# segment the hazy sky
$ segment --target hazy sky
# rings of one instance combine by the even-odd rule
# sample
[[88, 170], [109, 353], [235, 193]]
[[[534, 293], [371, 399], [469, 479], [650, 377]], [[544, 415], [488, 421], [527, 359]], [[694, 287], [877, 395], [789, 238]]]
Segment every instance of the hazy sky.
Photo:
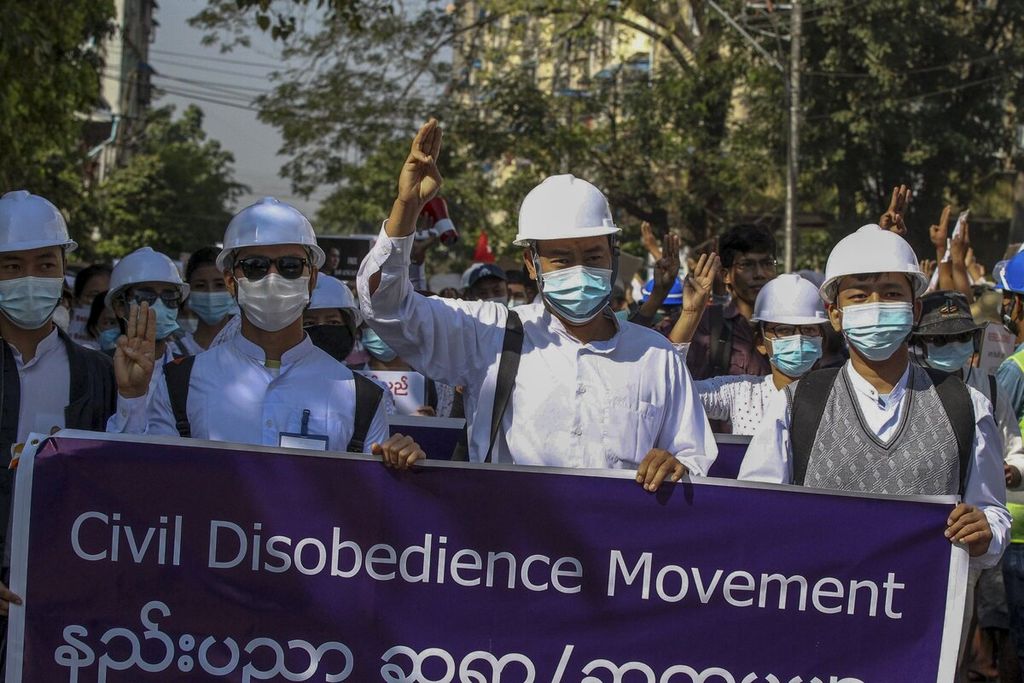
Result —
[[174, 0], [160, 3], [156, 13], [158, 24], [155, 40], [150, 47], [150, 62], [160, 76], [153, 79], [154, 84], [165, 90], [174, 90], [155, 101], [153, 105], [174, 104], [180, 110], [193, 102], [205, 112], [204, 129], [235, 155], [236, 179], [251, 187], [252, 193], [239, 199], [239, 208], [267, 195], [272, 195], [294, 204], [312, 220], [319, 203], [319, 197], [315, 196], [308, 200], [293, 195], [289, 180], [279, 177], [279, 169], [287, 159], [276, 155], [282, 141], [275, 129], [258, 121], [255, 111], [245, 109], [250, 98], [272, 87], [267, 74], [282, 67], [278, 48], [270, 38], [257, 31], [252, 35], [252, 49], [239, 48], [223, 55], [216, 46], [204, 47], [201, 43], [203, 32], [188, 25], [186, 20], [205, 7], [205, 0]]

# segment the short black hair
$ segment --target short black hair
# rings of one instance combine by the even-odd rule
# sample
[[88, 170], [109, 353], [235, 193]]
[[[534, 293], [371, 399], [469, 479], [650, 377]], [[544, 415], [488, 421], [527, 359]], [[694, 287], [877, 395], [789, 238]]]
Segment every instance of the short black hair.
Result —
[[529, 279], [524, 270], [510, 270], [506, 272], [507, 284], [513, 284], [526, 285], [526, 281]]
[[188, 283], [196, 270], [200, 267], [206, 265], [216, 265], [216, 260], [220, 250], [215, 247], [207, 246], [199, 249], [192, 253], [187, 262], [185, 270], [185, 282]]
[[89, 280], [98, 275], [111, 275], [113, 269], [108, 264], [102, 263], [96, 263], [90, 265], [78, 272], [75, 278], [73, 294], [76, 299], [80, 298]]
[[776, 250], [776, 243], [773, 232], [765, 226], [754, 224], [740, 224], [729, 228], [719, 239], [719, 254], [723, 268], [731, 268], [737, 254], [750, 253], [765, 253], [774, 257]]

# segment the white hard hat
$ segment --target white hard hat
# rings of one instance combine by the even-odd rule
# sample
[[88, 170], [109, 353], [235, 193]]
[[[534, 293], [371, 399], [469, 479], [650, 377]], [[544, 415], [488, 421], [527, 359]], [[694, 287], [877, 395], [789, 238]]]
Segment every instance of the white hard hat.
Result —
[[520, 206], [518, 222], [518, 232], [514, 244], [518, 246], [528, 246], [534, 240], [569, 239], [618, 234], [621, 230], [615, 226], [606, 197], [592, 184], [582, 179], [568, 174], [548, 177], [528, 194]]
[[844, 238], [832, 249], [827, 262], [824, 281], [819, 291], [823, 300], [828, 303], [834, 302], [840, 279], [849, 275], [895, 272], [907, 274], [912, 280], [915, 296], [919, 297], [926, 291], [929, 281], [921, 270], [915, 253], [906, 240], [895, 233], [881, 228], [876, 224], [868, 224]]
[[243, 247], [270, 245], [299, 244], [308, 248], [312, 253], [315, 267], [320, 268], [326, 260], [324, 251], [317, 245], [314, 230], [308, 219], [294, 207], [273, 197], [266, 197], [243, 209], [233, 217], [226, 229], [223, 242], [223, 248], [216, 260], [217, 269], [224, 271], [228, 266], [228, 260], [232, 252]]
[[147, 282], [159, 282], [175, 285], [182, 291], [182, 300], [188, 296], [190, 288], [182, 279], [177, 267], [169, 257], [148, 247], [142, 247], [121, 259], [114, 267], [111, 275], [109, 289], [105, 297], [106, 306], [110, 306], [115, 296], [131, 285]]
[[756, 298], [753, 314], [751, 318], [751, 322], [765, 322], [794, 325], [814, 325], [824, 323], [828, 321], [818, 290], [812, 283], [795, 273], [788, 273], [777, 276], [762, 287]]
[[46, 199], [23, 190], [9, 192], [0, 197], [0, 252], [22, 251], [46, 247], [59, 246], [70, 252], [77, 248], [77, 243], [70, 239], [66, 223], [56, 206]]
[[311, 295], [309, 309], [328, 309], [335, 308], [348, 310], [354, 318], [357, 328], [362, 322], [361, 312], [351, 291], [347, 285], [337, 278], [320, 273], [318, 276], [316, 285]]

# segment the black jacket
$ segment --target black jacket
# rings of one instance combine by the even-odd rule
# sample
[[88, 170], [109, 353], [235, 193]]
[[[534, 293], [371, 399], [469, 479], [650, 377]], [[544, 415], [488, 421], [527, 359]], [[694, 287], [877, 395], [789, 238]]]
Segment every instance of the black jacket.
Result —
[[[105, 431], [107, 419], [116, 411], [117, 391], [112, 359], [99, 351], [88, 349], [75, 343], [61, 329], [58, 334], [66, 349], [70, 374], [70, 392], [64, 412], [66, 428], [99, 431]], [[0, 388], [0, 487], [0, 543], [6, 548], [12, 502], [14, 474], [8, 467], [11, 459], [11, 448], [17, 441], [21, 391], [20, 378], [12, 350], [7, 342], [0, 339], [0, 376], [3, 380]], [[45, 391], [46, 386], [34, 389]]]

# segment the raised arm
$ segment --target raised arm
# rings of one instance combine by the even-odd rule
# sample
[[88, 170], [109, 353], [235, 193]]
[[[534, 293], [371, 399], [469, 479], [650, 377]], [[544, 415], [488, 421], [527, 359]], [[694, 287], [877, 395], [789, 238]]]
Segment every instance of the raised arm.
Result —
[[643, 303], [636, 313], [630, 318], [630, 322], [649, 327], [653, 322], [654, 317], [673, 287], [678, 275], [680, 265], [678, 256], [681, 243], [680, 237], [669, 232], [663, 239], [661, 251], [662, 256], [656, 261], [653, 287], [647, 301]]
[[712, 293], [713, 283], [721, 267], [720, 257], [714, 253], [708, 253], [700, 256], [693, 270], [684, 282], [683, 295], [683, 305], [681, 314], [669, 335], [669, 340], [676, 344], [689, 343], [692, 339]]
[[393, 204], [390, 216], [373, 247], [361, 265], [357, 279], [361, 310], [368, 324], [404, 360], [428, 377], [448, 384], [476, 386], [481, 383], [487, 369], [500, 353], [508, 310], [498, 304], [487, 302], [468, 302], [423, 297], [415, 292], [409, 278], [409, 266], [416, 250], [415, 237], [416, 220], [424, 205], [440, 190], [442, 179], [435, 162], [441, 148], [441, 131], [436, 120], [431, 120], [418, 131], [398, 177], [398, 194]]

